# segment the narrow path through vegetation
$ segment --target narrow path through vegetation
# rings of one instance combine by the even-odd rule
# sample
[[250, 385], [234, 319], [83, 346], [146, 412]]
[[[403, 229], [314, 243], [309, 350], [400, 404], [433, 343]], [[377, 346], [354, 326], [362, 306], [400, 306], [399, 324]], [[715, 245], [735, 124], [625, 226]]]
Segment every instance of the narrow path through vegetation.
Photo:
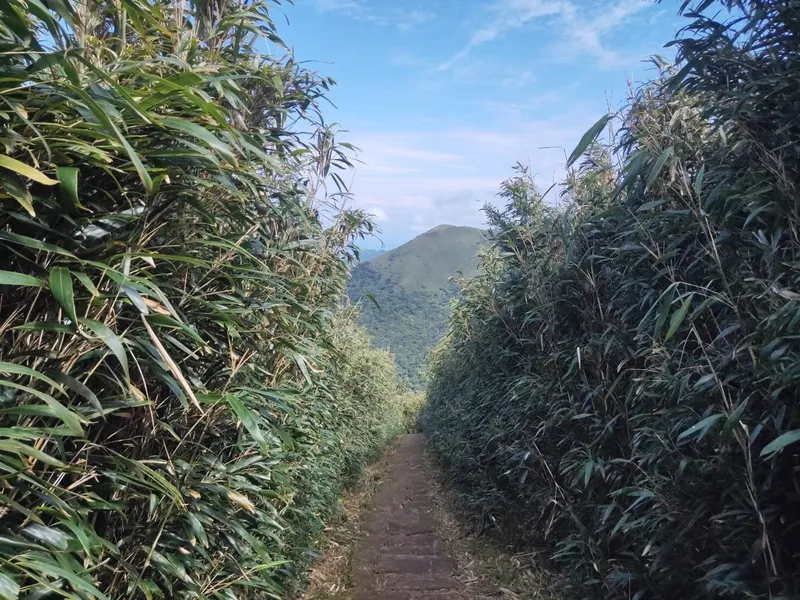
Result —
[[437, 535], [437, 524], [432, 487], [432, 472], [424, 454], [425, 438], [422, 434], [411, 434], [403, 437], [389, 460], [387, 476], [377, 491], [374, 510], [365, 518], [362, 538], [356, 546], [352, 564], [354, 589], [353, 600], [407, 600], [426, 599], [445, 600], [465, 598], [461, 585], [454, 575], [456, 563], [446, 552]]

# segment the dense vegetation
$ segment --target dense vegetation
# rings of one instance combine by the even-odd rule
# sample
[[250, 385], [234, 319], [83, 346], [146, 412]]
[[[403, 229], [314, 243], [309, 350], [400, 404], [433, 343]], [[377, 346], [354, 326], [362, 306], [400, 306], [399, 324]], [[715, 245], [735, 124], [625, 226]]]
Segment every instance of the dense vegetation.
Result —
[[484, 527], [498, 529], [521, 544], [543, 545], [564, 574], [564, 594], [571, 598], [790, 598], [800, 593], [800, 411], [797, 400], [800, 390], [800, 216], [797, 202], [800, 179], [800, 48], [797, 37], [800, 5], [774, 0], [725, 0], [727, 10], [703, 1], [675, 43], [679, 61], [660, 80], [638, 89], [616, 121], [620, 126], [611, 147], [588, 146], [608, 121], [601, 120], [575, 149], [583, 163], [566, 180], [562, 210], [547, 207], [524, 171], [503, 185], [504, 208], [488, 209], [494, 249], [484, 253], [480, 275], [466, 286], [445, 340], [436, 350], [424, 423], [471, 516]]
[[477, 251], [485, 239], [485, 232], [475, 228], [440, 225], [399, 247], [359, 264], [354, 270], [347, 290], [351, 301], [362, 305], [361, 323], [369, 330], [375, 348], [389, 348], [396, 358], [400, 375], [417, 391], [424, 386], [424, 379], [429, 351], [445, 333], [449, 316], [449, 303], [458, 293], [458, 286], [449, 280], [460, 273], [465, 277], [474, 276], [477, 266]]
[[417, 400], [398, 387], [390, 355], [370, 350], [350, 311], [339, 311], [356, 239], [371, 227], [359, 213], [320, 215], [325, 187], [348, 162], [316, 110], [330, 82], [296, 65], [288, 53], [264, 51], [280, 45], [265, 2], [85, 2], [9, 0], [0, 4], [0, 143], [0, 418], [0, 598], [277, 598], [297, 573], [309, 544], [334, 506], [340, 488], [410, 420], [403, 402]]

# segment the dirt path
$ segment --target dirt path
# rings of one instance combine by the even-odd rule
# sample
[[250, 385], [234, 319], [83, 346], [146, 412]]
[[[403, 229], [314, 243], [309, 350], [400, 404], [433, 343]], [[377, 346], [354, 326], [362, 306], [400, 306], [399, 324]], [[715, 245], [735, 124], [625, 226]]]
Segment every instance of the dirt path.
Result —
[[432, 491], [432, 472], [424, 454], [425, 438], [420, 433], [403, 436], [389, 460], [387, 476], [377, 491], [374, 510], [364, 518], [362, 538], [355, 547], [352, 565], [353, 592], [351, 600], [467, 600], [463, 588], [455, 576], [456, 564], [447, 554], [437, 535], [437, 524]]

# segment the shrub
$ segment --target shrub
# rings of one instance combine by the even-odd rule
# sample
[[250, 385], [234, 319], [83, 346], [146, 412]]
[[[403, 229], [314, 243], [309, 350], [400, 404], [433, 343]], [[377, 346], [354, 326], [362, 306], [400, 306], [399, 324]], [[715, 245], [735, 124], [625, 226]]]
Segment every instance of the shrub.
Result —
[[[477, 523], [499, 529], [519, 543], [546, 545], [554, 562], [565, 569], [564, 591], [567, 597], [620, 598], [794, 597], [800, 590], [797, 535], [800, 441], [798, 325], [800, 257], [796, 192], [799, 181], [796, 112], [800, 75], [795, 29], [800, 13], [795, 3], [756, 1], [726, 2], [733, 9], [726, 23], [697, 11], [678, 45], [679, 64], [659, 81], [637, 90], [624, 114], [615, 149], [592, 146], [565, 184], [563, 211], [546, 206], [524, 170], [503, 185], [504, 208], [488, 210], [495, 248], [484, 254], [481, 275], [468, 285], [455, 311], [448, 336], [436, 351], [424, 420], [434, 444]], [[598, 134], [594, 129], [581, 144], [579, 152]]]
[[[336, 396], [364, 372], [340, 379], [344, 364], [335, 321], [353, 253], [352, 240], [370, 227], [359, 213], [330, 214], [324, 227], [315, 198], [348, 162], [316, 111], [330, 81], [297, 66], [288, 53], [263, 54], [267, 44], [280, 46], [265, 2], [84, 2], [11, 0], [0, 5], [2, 154], [0, 161], [0, 447], [2, 531], [0, 535], [0, 597], [193, 598], [281, 597], [283, 585], [294, 576], [349, 472], [363, 462], [365, 451], [346, 448], [366, 444], [373, 453], [397, 426], [376, 422], [356, 429], [344, 420], [341, 411], [374, 401], [373, 415], [393, 397]], [[373, 434], [380, 427], [382, 435], [365, 441], [346, 437]]]

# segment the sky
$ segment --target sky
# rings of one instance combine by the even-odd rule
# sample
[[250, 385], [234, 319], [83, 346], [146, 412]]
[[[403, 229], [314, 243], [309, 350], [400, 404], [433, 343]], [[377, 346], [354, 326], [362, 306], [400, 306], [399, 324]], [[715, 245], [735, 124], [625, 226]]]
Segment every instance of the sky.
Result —
[[333, 105], [324, 109], [325, 120], [341, 125], [340, 139], [360, 148], [356, 170], [343, 177], [353, 192], [352, 205], [371, 212], [381, 231], [378, 238], [363, 242], [363, 247], [391, 249], [439, 224], [483, 226], [482, 205], [495, 200], [501, 182], [510, 176], [517, 161], [530, 167], [542, 191], [563, 178], [565, 159], [585, 131], [610, 108], [618, 108], [625, 100], [629, 83], [650, 80], [655, 73], [647, 58], [653, 55], [671, 56], [665, 45], [682, 25], [676, 0], [476, 0], [297, 0], [280, 8], [275, 18], [279, 34], [305, 66], [338, 81], [329, 97]]

